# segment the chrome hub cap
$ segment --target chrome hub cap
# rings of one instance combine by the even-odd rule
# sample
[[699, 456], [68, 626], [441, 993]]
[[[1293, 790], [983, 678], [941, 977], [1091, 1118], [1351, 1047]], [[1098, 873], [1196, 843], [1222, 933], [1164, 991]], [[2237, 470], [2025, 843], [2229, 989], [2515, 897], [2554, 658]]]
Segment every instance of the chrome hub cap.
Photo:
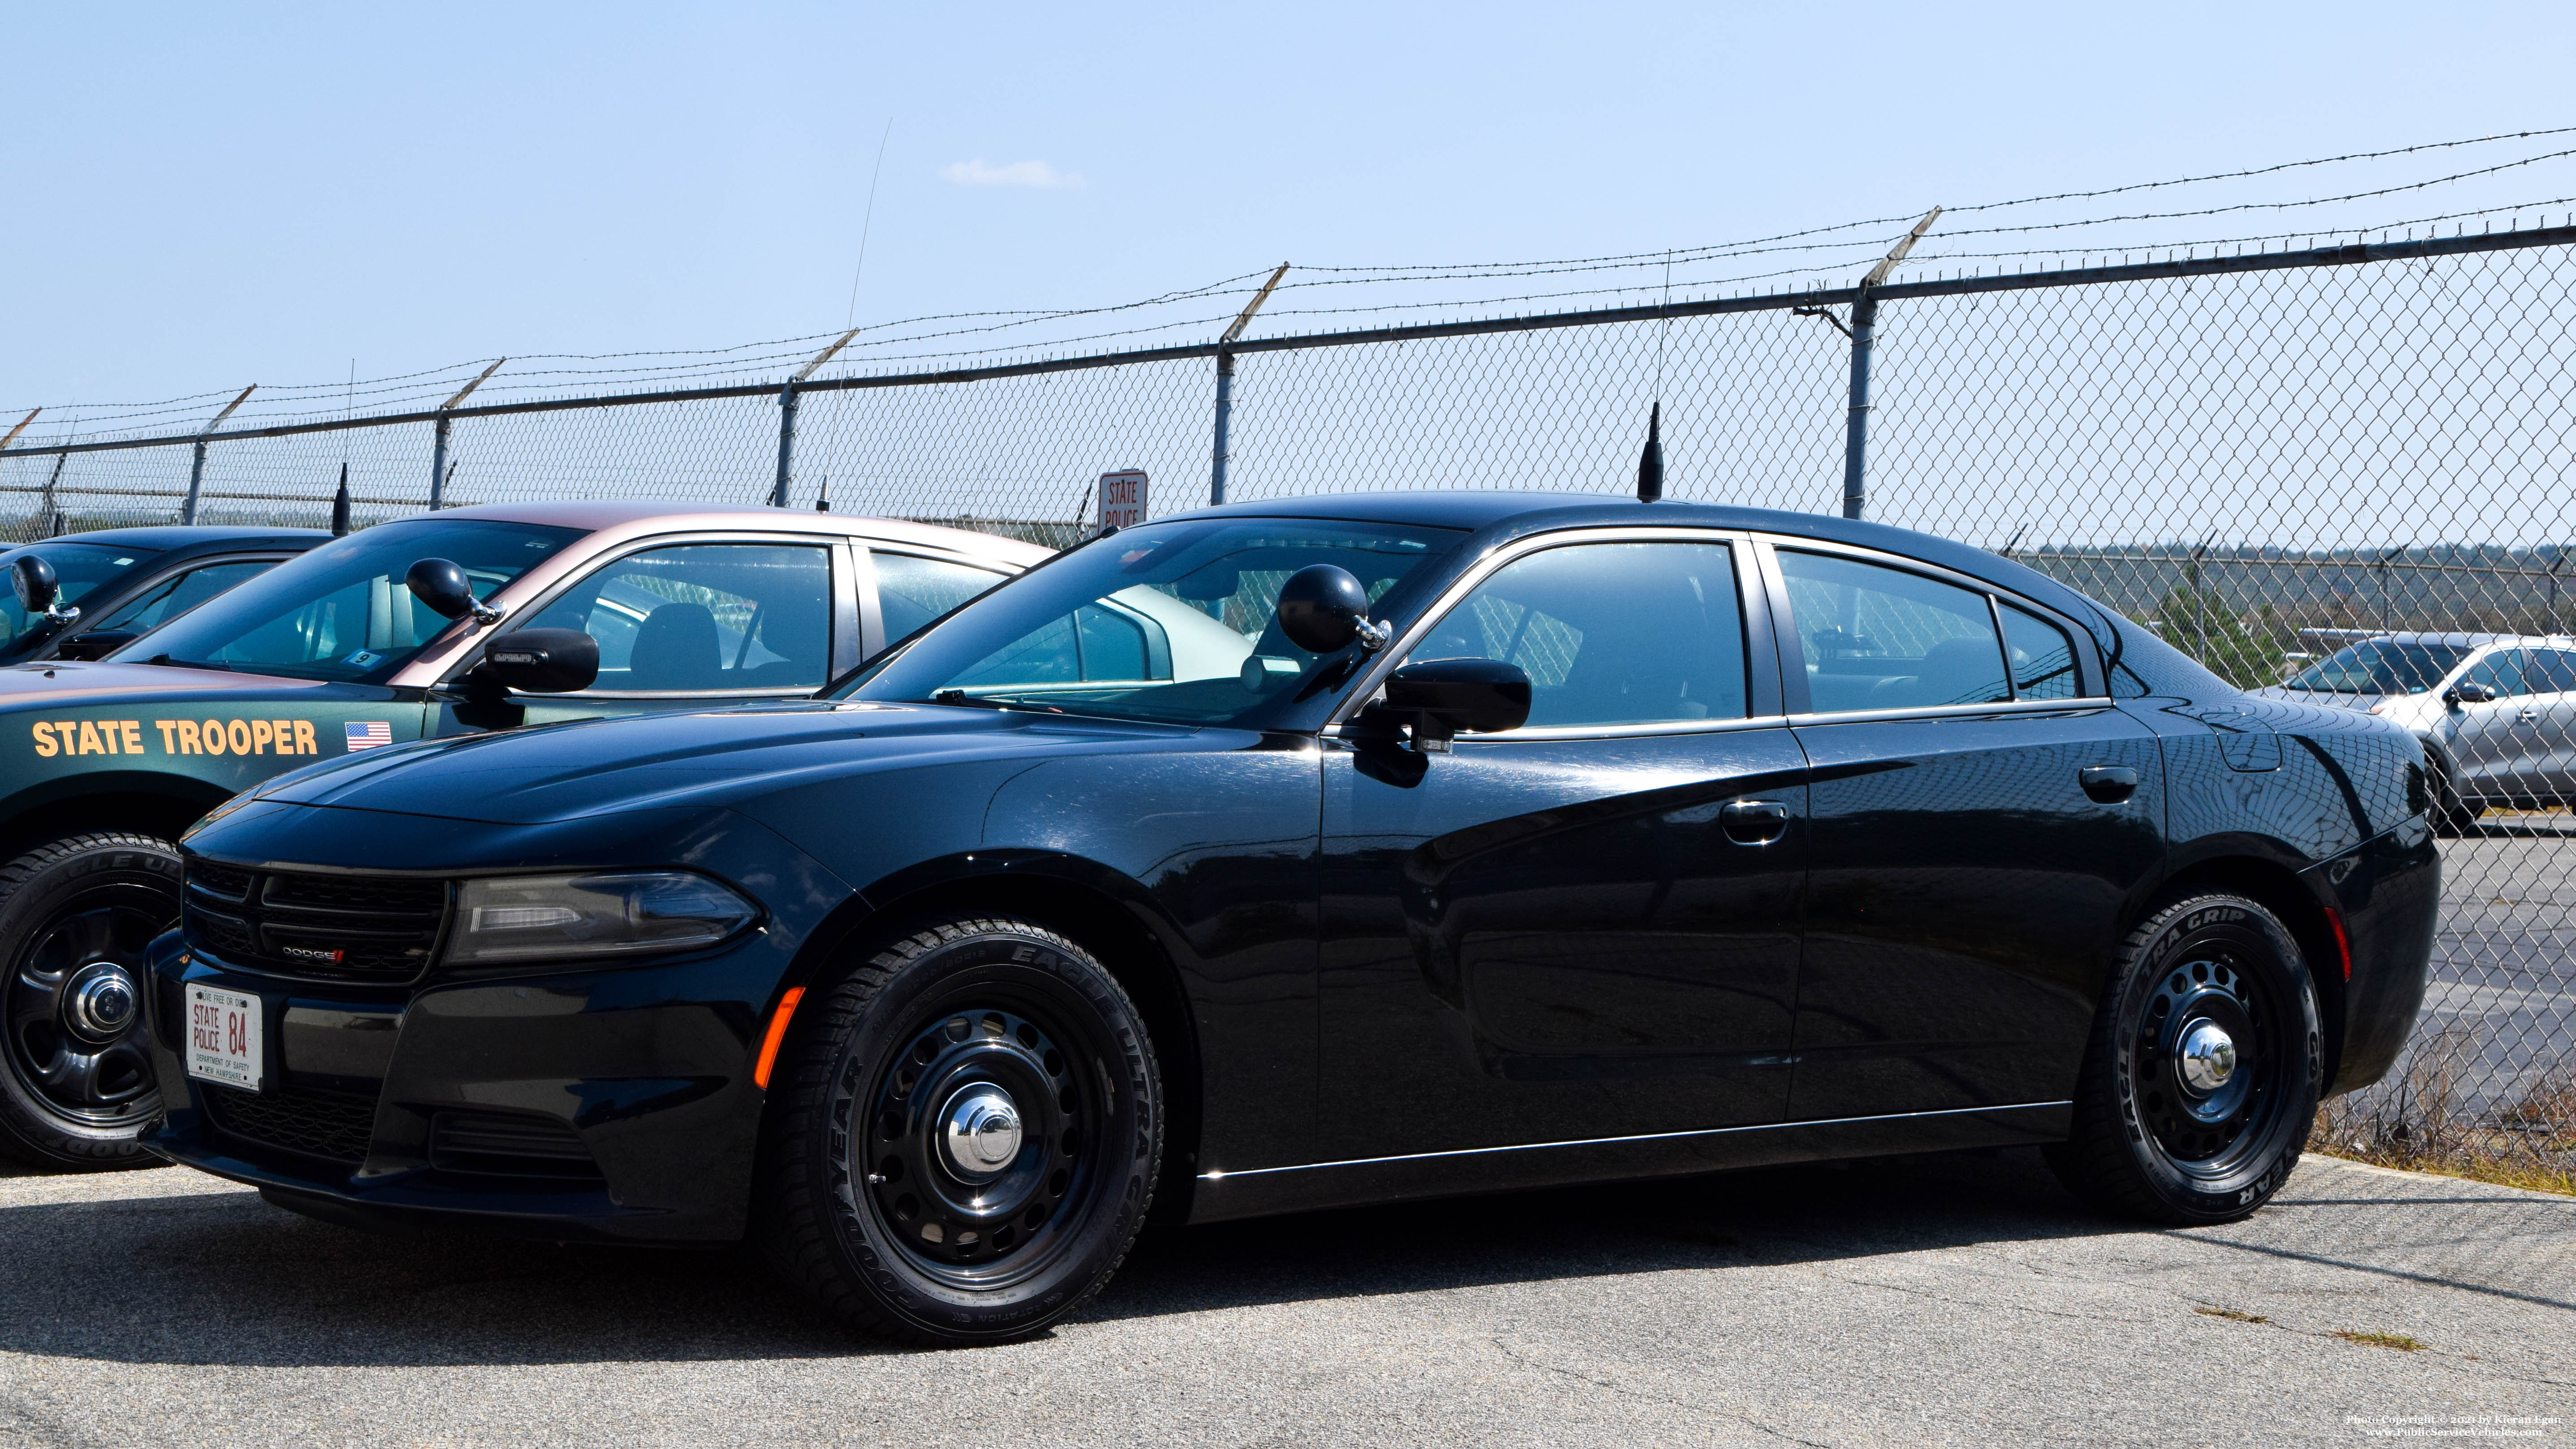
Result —
[[131, 974], [122, 965], [101, 961], [82, 969], [68, 982], [63, 993], [62, 1024], [69, 1033], [91, 1043], [104, 1044], [115, 1040], [135, 1022], [139, 1000]]
[[1000, 1175], [1018, 1155], [1024, 1135], [1018, 1111], [1007, 1092], [992, 1084], [976, 1084], [959, 1090], [942, 1114], [945, 1122], [943, 1143], [947, 1168], [969, 1183], [988, 1181]]
[[2235, 1072], [2236, 1049], [2233, 1037], [2211, 1021], [2201, 1020], [2191, 1024], [2183, 1033], [2179, 1054], [2179, 1071], [2186, 1087], [2204, 1095], [2224, 1087]]

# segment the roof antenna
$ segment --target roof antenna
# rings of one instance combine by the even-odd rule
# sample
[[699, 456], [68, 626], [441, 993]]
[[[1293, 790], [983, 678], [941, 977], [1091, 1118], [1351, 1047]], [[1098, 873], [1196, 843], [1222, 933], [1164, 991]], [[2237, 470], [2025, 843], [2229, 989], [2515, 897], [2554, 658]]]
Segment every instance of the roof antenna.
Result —
[[1650, 412], [1649, 436], [1642, 451], [1637, 472], [1637, 492], [1639, 501], [1649, 503], [1658, 501], [1663, 497], [1664, 467], [1660, 438], [1660, 401], [1656, 400]]
[[828, 513], [831, 509], [829, 498], [829, 477], [827, 473], [822, 475], [815, 511], [819, 513]]
[[[1660, 439], [1660, 399], [1666, 341], [1670, 319], [1666, 314], [1659, 324], [1654, 397], [1650, 413], [1649, 435], [1640, 457], [1637, 475], [1637, 495], [1640, 502], [1651, 503], [1661, 500], [1664, 490], [1664, 462]], [[1671, 255], [1668, 250], [1665, 262], [1663, 294], [1658, 311], [1669, 307]]]
[[344, 460], [340, 472], [338, 486], [333, 503], [331, 531], [334, 537], [345, 537], [351, 530], [351, 501], [348, 478], [348, 463]]

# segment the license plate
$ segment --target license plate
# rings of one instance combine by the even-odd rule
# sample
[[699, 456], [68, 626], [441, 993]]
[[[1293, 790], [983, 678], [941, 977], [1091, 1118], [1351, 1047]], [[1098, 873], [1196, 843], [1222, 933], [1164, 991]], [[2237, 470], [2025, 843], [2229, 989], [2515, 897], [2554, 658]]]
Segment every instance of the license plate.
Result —
[[187, 1034], [186, 1069], [190, 1077], [257, 1092], [262, 1084], [264, 1023], [260, 997], [193, 984], [186, 986]]

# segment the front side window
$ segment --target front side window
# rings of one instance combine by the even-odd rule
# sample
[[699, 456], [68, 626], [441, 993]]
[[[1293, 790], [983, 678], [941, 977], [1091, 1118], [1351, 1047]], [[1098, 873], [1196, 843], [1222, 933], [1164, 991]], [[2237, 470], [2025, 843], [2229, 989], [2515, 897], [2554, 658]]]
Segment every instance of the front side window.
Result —
[[672, 545], [627, 555], [586, 576], [524, 625], [580, 630], [599, 643], [600, 671], [591, 693], [814, 691], [829, 678], [832, 604], [828, 552], [824, 546], [734, 543]]
[[1814, 712], [1834, 712], [2002, 703], [2012, 698], [2003, 651], [1986, 595], [1901, 570], [1836, 556], [1782, 549], [1776, 554], [1788, 588]]
[[1451, 529], [1315, 520], [1247, 518], [1148, 524], [1099, 540], [974, 597], [944, 623], [891, 650], [846, 687], [849, 697], [975, 705], [1199, 725], [1242, 724], [1274, 711], [1321, 662], [1288, 642], [1272, 617], [1280, 589], [1291, 573], [1317, 563], [1350, 570], [1375, 601], [1442, 555], [1463, 535]]
[[91, 627], [102, 630], [146, 631], [183, 614], [214, 597], [274, 567], [276, 560], [244, 560], [214, 564], [177, 574], [145, 590]]
[[2522, 651], [2511, 649], [2501, 649], [2488, 654], [2463, 673], [2460, 682], [2484, 684], [2500, 699], [2518, 696], [2528, 692], [2525, 684]]
[[[59, 604], [78, 605], [88, 594], [149, 564], [158, 552], [79, 543], [51, 542], [0, 551], [0, 570], [30, 554], [41, 556], [56, 571]], [[19, 606], [14, 590], [0, 582], [0, 661], [18, 655], [53, 633], [41, 613], [31, 615]], [[77, 631], [98, 628], [98, 623], [86, 617], [72, 625]]]
[[2564, 650], [2540, 649], [2526, 652], [2525, 682], [2533, 693], [2557, 693], [2576, 692], [2576, 655]]
[[1636, 542], [1549, 547], [1496, 570], [1409, 652], [1408, 661], [1469, 657], [1501, 661], [1520, 667], [1532, 679], [1531, 727], [1666, 723], [1744, 718], [1747, 712], [1746, 653], [1732, 551], [1724, 543]]
[[177, 663], [307, 679], [381, 684], [450, 624], [411, 595], [403, 580], [413, 562], [442, 557], [464, 568], [478, 597], [487, 597], [580, 537], [583, 530], [490, 520], [428, 518], [383, 524], [333, 541], [268, 570], [108, 656], [115, 661]]
[[2431, 689], [2470, 652], [2461, 646], [2370, 638], [2342, 649], [2293, 676], [2283, 687], [2304, 692], [2371, 694], [2417, 694]]

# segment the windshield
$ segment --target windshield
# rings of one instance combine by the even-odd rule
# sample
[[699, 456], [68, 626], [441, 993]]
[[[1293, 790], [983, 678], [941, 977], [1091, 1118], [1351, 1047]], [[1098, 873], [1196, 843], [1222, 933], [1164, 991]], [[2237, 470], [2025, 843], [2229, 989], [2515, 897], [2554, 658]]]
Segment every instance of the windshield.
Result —
[[[76, 605], [99, 587], [147, 565], [158, 552], [71, 542], [50, 542], [14, 548], [0, 554], [0, 569], [30, 554], [41, 556], [55, 570], [59, 583], [58, 602]], [[42, 640], [52, 637], [55, 627], [44, 623], [41, 613], [32, 615], [20, 607], [14, 590], [0, 585], [0, 661], [31, 651]], [[91, 627], [93, 620], [75, 622], [74, 629]]]
[[2375, 639], [2350, 645], [2287, 680], [2283, 687], [2305, 691], [2362, 694], [2413, 694], [2428, 691], [2466, 656], [2470, 647]]
[[574, 540], [582, 530], [483, 520], [428, 519], [385, 524], [329, 543], [245, 582], [109, 656], [114, 661], [205, 665], [287, 677], [350, 682], [382, 682], [450, 623], [413, 598], [402, 582], [412, 563], [424, 558], [446, 558], [465, 569], [479, 597], [486, 597]]
[[1288, 576], [1314, 563], [1336, 564], [1358, 577], [1373, 602], [1448, 550], [1461, 535], [1455, 530], [1343, 522], [1251, 518], [1141, 526], [1089, 545], [976, 598], [880, 662], [839, 694], [863, 699], [989, 705], [1137, 720], [1193, 724], [1238, 724], [1291, 689], [1319, 660], [1286, 641], [1271, 614]]

